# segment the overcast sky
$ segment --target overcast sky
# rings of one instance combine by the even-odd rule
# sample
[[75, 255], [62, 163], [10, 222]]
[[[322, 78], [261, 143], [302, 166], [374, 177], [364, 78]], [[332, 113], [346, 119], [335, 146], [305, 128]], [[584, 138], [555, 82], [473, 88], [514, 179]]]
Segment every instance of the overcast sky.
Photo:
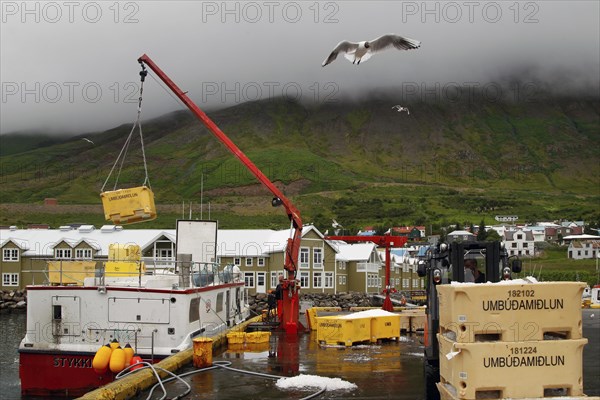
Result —
[[[392, 89], [400, 102], [416, 98], [452, 96], [451, 87], [484, 87], [493, 98], [506, 77], [513, 76], [522, 80], [510, 95], [526, 96], [540, 80], [551, 83], [557, 91], [582, 90], [598, 94], [600, 74], [600, 5], [598, 1], [412, 1], [232, 1], [104, 1], [88, 2], [6, 1], [1, 2], [0, 60], [2, 92], [0, 133], [29, 130], [57, 133], [80, 133], [106, 129], [135, 120], [139, 79], [137, 58], [146, 52], [201, 108], [209, 110], [246, 101], [280, 96], [318, 103], [360, 97], [373, 90]], [[357, 67], [341, 57], [325, 68], [320, 65], [340, 40], [360, 41], [373, 39], [385, 33], [395, 33], [422, 41], [422, 48], [410, 51], [385, 51]], [[184, 107], [153, 79], [148, 78], [144, 87], [143, 117], [150, 118]]]

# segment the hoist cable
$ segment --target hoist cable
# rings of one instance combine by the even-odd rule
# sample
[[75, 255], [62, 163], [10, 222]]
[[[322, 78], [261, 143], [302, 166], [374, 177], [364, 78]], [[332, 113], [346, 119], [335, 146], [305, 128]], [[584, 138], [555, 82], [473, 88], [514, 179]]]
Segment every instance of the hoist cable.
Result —
[[125, 142], [102, 187], [101, 192], [103, 192], [106, 185], [120, 160], [121, 161], [115, 180], [113, 190], [116, 190], [120, 175], [123, 168], [127, 152], [134, 132], [137, 125], [139, 133], [144, 166], [145, 178], [143, 184], [151, 189], [146, 158], [141, 123], [141, 111], [143, 88], [144, 83], [147, 72], [143, 63], [140, 62], [142, 69], [139, 74], [141, 78], [140, 93], [138, 103], [137, 117]]

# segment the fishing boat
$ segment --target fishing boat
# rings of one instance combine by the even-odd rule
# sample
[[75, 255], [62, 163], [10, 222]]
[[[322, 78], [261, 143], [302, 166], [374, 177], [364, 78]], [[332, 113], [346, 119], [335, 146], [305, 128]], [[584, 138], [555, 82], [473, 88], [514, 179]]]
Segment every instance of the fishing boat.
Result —
[[220, 267], [216, 262], [217, 229], [215, 221], [177, 221], [177, 260], [172, 268], [155, 269], [146, 267], [142, 261], [132, 261], [130, 256], [137, 253], [130, 245], [115, 246], [120, 255], [118, 260], [111, 258], [101, 268], [78, 273], [87, 274], [79, 285], [71, 279], [76, 273], [61, 262], [60, 269], [49, 262], [48, 273], [62, 276], [58, 285], [53, 278], [44, 284], [28, 286], [27, 331], [19, 346], [21, 391], [23, 396], [41, 396], [45, 398], [76, 397], [114, 380], [118, 370], [126, 365], [121, 352], [118, 362], [113, 363], [111, 352], [105, 350], [106, 345], [123, 348], [129, 345], [138, 357], [145, 361], [156, 362], [170, 355], [191, 347], [193, 337], [216, 335], [246, 320], [249, 315], [246, 290], [239, 269], [234, 266]]

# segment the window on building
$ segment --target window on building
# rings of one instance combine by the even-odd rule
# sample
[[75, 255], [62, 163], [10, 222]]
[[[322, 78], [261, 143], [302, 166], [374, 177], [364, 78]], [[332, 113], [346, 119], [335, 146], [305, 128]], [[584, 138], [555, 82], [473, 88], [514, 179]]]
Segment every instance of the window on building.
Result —
[[262, 267], [266, 266], [265, 265], [265, 258], [261, 257], [260, 256], [257, 260], [257, 266]]
[[245, 272], [244, 274], [244, 278], [245, 286], [250, 288], [254, 288], [255, 287], [255, 283], [254, 278], [255, 280], [254, 273], [252, 272]]
[[322, 288], [323, 286], [323, 273], [321, 272], [313, 272], [313, 288]]
[[170, 262], [174, 260], [173, 255], [173, 250], [170, 248], [162, 248], [158, 247], [160, 248], [155, 248], [155, 254], [154, 256], [156, 261]]
[[257, 276], [257, 286], [260, 287], [264, 287], [266, 283], [266, 281], [265, 283], [266, 278], [265, 274], [261, 272]]
[[75, 252], [75, 258], [78, 259], [92, 259], [92, 250], [90, 249], [76, 249]]
[[517, 247], [517, 243], [515, 242], [514, 241], [511, 245], [512, 248], [516, 248]]
[[278, 278], [279, 273], [275, 271], [272, 271], [270, 274], [270, 287], [273, 289], [275, 289], [278, 284], [279, 283]]
[[68, 248], [59, 248], [55, 249], [55, 258], [58, 259], [71, 259], [72, 251], [72, 249]]
[[234, 265], [241, 266], [241, 258], [239, 257], [235, 257], [233, 260]]
[[321, 248], [313, 248], [313, 268], [323, 268], [323, 249]]
[[324, 287], [327, 288], [333, 288], [334, 286], [334, 277], [333, 272], [325, 272], [325, 282]]
[[343, 275], [345, 276], [342, 276], [342, 284], [345, 285], [347, 284], [347, 276]]
[[246, 258], [245, 259], [245, 266], [249, 267], [253, 266], [253, 258], [248, 257]]
[[301, 288], [310, 288], [309, 283], [310, 285], [309, 278], [309, 272], [302, 272], [301, 270], [300, 275], [300, 282]]
[[518, 234], [516, 235], [517, 239], [517, 240], [521, 240], [523, 239], [523, 235], [522, 234]]
[[3, 286], [19, 286], [19, 274], [17, 273], [3, 273], [2, 276], [2, 282]]
[[16, 248], [4, 248], [3, 250], [3, 254], [2, 261], [9, 262], [18, 262], [19, 260], [19, 250]]
[[523, 248], [527, 248], [528, 247], [528, 243], [526, 242], [522, 244], [523, 246]]
[[300, 250], [299, 259], [300, 257], [300, 262], [299, 267], [308, 269], [310, 267], [309, 262], [309, 248], [303, 247], [301, 247]]
[[342, 283], [342, 276], [340, 276], [342, 275], [338, 276], [338, 284], [341, 285]]

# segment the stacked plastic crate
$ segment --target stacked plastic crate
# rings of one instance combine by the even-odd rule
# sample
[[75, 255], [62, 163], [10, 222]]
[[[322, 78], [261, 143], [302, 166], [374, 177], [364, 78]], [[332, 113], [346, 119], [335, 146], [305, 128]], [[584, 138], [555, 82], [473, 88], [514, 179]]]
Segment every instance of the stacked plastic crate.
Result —
[[437, 335], [440, 354], [440, 381], [438, 388], [444, 399], [495, 399], [506, 398], [517, 399], [567, 396], [572, 397], [583, 396], [583, 349], [587, 341], [582, 335], [581, 300], [584, 284], [576, 282], [529, 282], [524, 280], [482, 284], [454, 284], [438, 286], [440, 321], [440, 329]]

